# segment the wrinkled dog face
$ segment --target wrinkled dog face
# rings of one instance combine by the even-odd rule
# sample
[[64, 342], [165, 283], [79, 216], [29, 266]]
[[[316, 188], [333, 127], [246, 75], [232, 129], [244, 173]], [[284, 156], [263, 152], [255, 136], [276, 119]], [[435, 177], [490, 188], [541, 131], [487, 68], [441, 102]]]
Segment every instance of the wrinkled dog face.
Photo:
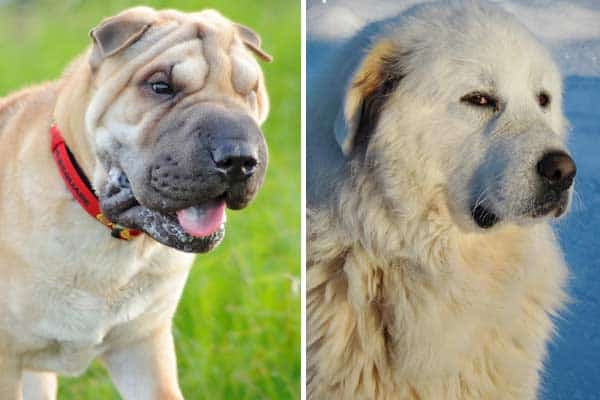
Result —
[[202, 252], [212, 249], [223, 237], [226, 207], [240, 210], [251, 201], [262, 183], [267, 165], [267, 148], [260, 127], [268, 112], [268, 102], [261, 70], [253, 55], [269, 60], [269, 56], [261, 50], [259, 37], [248, 28], [233, 23], [213, 11], [185, 14], [174, 11], [156, 11], [143, 7], [133, 9], [106, 20], [91, 33], [95, 43], [89, 57], [96, 89], [86, 115], [86, 126], [97, 155], [101, 162], [106, 188], [101, 204], [104, 212], [115, 222], [143, 230], [160, 242], [185, 251]]
[[447, 205], [457, 223], [466, 229], [489, 228], [502, 221], [525, 224], [546, 216], [560, 216], [567, 210], [576, 168], [565, 147], [565, 122], [561, 108], [561, 81], [556, 67], [547, 53], [514, 17], [494, 7], [466, 1], [453, 3], [445, 9], [437, 5], [417, 7], [412, 14], [378, 40], [363, 61], [350, 86], [344, 110], [346, 129], [351, 133], [343, 144], [345, 153], [364, 158], [377, 177], [386, 197], [401, 209], [406, 202], [406, 188], [420, 188], [415, 202], [440, 189], [445, 193]]

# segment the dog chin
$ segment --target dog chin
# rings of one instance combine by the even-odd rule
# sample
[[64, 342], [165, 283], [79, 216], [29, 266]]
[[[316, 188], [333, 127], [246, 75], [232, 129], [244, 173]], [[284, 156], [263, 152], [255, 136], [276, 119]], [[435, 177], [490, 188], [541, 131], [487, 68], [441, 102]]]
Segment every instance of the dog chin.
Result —
[[559, 200], [555, 201], [538, 204], [535, 205], [529, 214], [532, 218], [536, 219], [544, 217], [559, 218], [565, 214], [568, 210], [569, 206], [569, 202], [568, 198], [562, 197]]
[[192, 215], [206, 213], [205, 206], [200, 205], [176, 212], [167, 212], [148, 208], [138, 204], [127, 211], [128, 219], [132, 218], [136, 221], [133, 227], [140, 230], [158, 242], [169, 247], [182, 251], [192, 253], [206, 253], [217, 247], [224, 240], [226, 220], [224, 210], [222, 220], [216, 220], [213, 215], [212, 226], [203, 226], [195, 220], [202, 219], [202, 216]]
[[199, 204], [175, 211], [153, 210], [154, 215], [150, 215], [145, 221], [143, 230], [156, 240], [169, 246], [185, 252], [204, 253], [216, 248], [222, 241], [225, 235], [225, 227], [227, 219], [226, 210], [230, 209], [237, 210], [245, 208], [251, 200], [226, 193], [216, 198]]
[[[149, 204], [140, 206], [145, 210], [140, 218], [141, 230], [159, 242], [168, 246], [185, 252], [202, 253], [208, 252], [218, 246], [225, 236], [226, 213], [227, 209], [239, 210], [244, 208], [252, 201], [252, 196], [244, 196], [234, 191], [228, 191], [217, 197], [191, 206], [184, 205], [176, 206], [166, 201], [165, 207], [155, 207]], [[141, 199], [138, 204], [142, 203]]]
[[140, 230], [158, 242], [181, 251], [195, 253], [205, 253], [215, 248], [224, 239], [226, 218], [227, 196], [223, 195], [192, 205], [187, 205], [175, 208], [163, 207], [154, 207], [135, 196], [128, 178], [123, 172], [117, 169], [110, 170], [106, 189], [100, 199], [101, 208], [106, 217], [112, 221], [126, 227]]

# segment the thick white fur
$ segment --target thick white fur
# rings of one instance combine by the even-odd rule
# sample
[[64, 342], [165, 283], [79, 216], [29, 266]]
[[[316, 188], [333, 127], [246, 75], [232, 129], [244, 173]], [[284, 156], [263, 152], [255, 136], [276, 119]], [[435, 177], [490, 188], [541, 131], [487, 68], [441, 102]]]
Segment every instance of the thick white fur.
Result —
[[[310, 399], [536, 399], [546, 343], [553, 332], [552, 318], [566, 301], [563, 286], [568, 273], [547, 217], [534, 219], [526, 215], [536, 188], [535, 164], [548, 149], [564, 149], [566, 123], [562, 115], [560, 75], [547, 53], [512, 16], [492, 6], [466, 0], [423, 5], [399, 17], [370, 27], [348, 42], [336, 65], [325, 66], [317, 76], [312, 94], [308, 125], [314, 143], [331, 143], [335, 133], [348, 156], [335, 171], [335, 176], [309, 172], [308, 253], [308, 395]], [[404, 78], [386, 102], [363, 158], [352, 151], [353, 122], [356, 84], [348, 83], [366, 67], [360, 60], [381, 49], [382, 42], [387, 56], [396, 57]], [[497, 212], [502, 221], [487, 231], [476, 227], [468, 210], [473, 193]], [[475, 90], [493, 91], [502, 102], [497, 114], [461, 103], [460, 96]], [[535, 97], [542, 88], [551, 94], [552, 102], [548, 109], [541, 109]], [[337, 79], [337, 85], [320, 86]], [[316, 171], [323, 165], [308, 166]]]

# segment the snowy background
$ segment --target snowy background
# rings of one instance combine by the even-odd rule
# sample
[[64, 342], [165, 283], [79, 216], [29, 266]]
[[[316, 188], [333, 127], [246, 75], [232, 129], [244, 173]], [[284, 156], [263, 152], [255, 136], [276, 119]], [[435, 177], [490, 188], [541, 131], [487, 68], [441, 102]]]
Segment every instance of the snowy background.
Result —
[[[561, 68], [565, 81], [565, 112], [571, 124], [570, 148], [577, 163], [576, 194], [570, 216], [555, 224], [572, 273], [568, 289], [573, 301], [557, 323], [559, 335], [550, 346], [550, 353], [543, 378], [543, 388], [540, 398], [544, 400], [600, 400], [600, 97], [600, 0], [559, 1], [555, 0], [514, 0], [495, 2], [514, 14], [550, 48]], [[348, 37], [368, 23], [395, 14], [420, 1], [364, 0], [308, 0], [308, 43], [307, 48], [308, 64], [307, 73], [309, 89], [313, 70], [310, 66], [327, 62], [327, 57]]]

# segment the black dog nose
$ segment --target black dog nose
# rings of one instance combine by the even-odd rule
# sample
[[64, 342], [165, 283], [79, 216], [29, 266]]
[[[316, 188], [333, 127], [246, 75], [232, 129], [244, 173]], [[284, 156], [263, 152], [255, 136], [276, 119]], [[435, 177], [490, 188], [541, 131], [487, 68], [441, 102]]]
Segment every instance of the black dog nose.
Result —
[[246, 144], [231, 144], [229, 145], [223, 145], [212, 151], [212, 157], [218, 171], [225, 175], [228, 179], [235, 180], [243, 180], [252, 176], [256, 171], [258, 164], [258, 159], [257, 150]]
[[566, 153], [562, 151], [553, 151], [544, 155], [537, 165], [538, 174], [546, 180], [550, 187], [560, 191], [564, 191], [570, 187], [576, 174], [576, 167], [572, 158]]

